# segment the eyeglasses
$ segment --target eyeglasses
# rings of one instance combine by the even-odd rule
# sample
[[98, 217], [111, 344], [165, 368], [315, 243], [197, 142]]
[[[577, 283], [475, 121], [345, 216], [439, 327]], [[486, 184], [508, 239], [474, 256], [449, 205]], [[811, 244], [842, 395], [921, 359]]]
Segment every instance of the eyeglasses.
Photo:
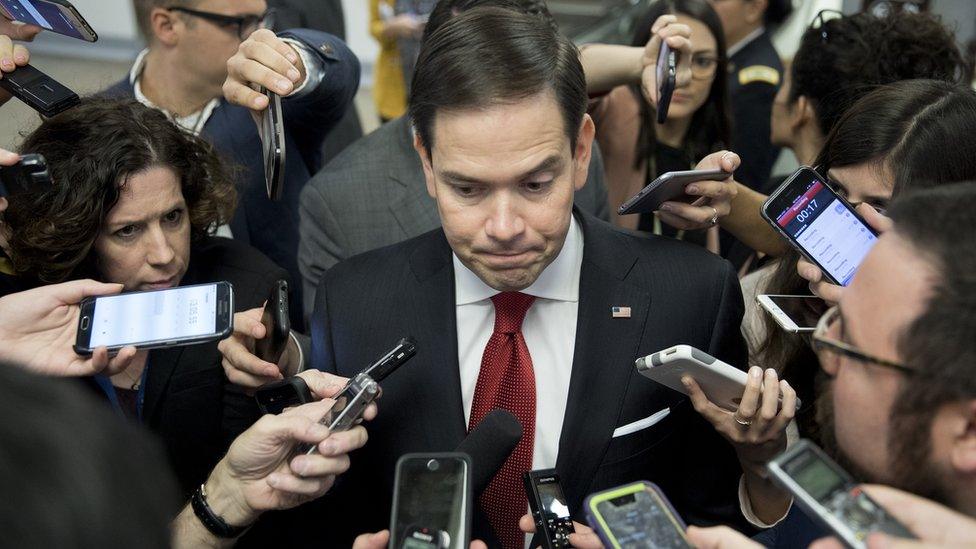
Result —
[[273, 19], [274, 9], [269, 9], [260, 15], [249, 15], [235, 16], [191, 9], [177, 6], [165, 8], [166, 9], [183, 13], [209, 21], [219, 26], [226, 27], [236, 27], [236, 34], [241, 41], [246, 40], [252, 33], [260, 28], [270, 28]]
[[888, 16], [893, 13], [897, 13], [901, 12], [915, 14], [919, 14], [927, 9], [927, 0], [873, 0], [870, 4], [864, 11], [879, 18]]
[[851, 345], [829, 335], [842, 320], [838, 306], [833, 306], [825, 312], [818, 322], [813, 334], [812, 346], [814, 350], [822, 355], [826, 354], [829, 356], [821, 356], [822, 361], [833, 360], [834, 362], [828, 371], [836, 371], [841, 356], [862, 362], [876, 365], [887, 368], [909, 375], [916, 374], [915, 370], [897, 363], [869, 355]]
[[[855, 209], [865, 201], [853, 201], [849, 200], [849, 196], [847, 191], [846, 186], [835, 180], [830, 178], [829, 173], [829, 168], [822, 164], [814, 166], [813, 170], [826, 182], [828, 187], [849, 203]], [[875, 203], [867, 202], [871, 207], [883, 215], [886, 214], [887, 206], [887, 202]]]
[[692, 55], [691, 62], [691, 67], [692, 77], [696, 79], [706, 79], [711, 77], [714, 75], [718, 62], [718, 58], [712, 55], [700, 54]]
[[824, 9], [817, 13], [811, 25], [810, 29], [820, 29], [821, 33], [821, 42], [826, 43], [828, 39], [828, 33], [825, 25], [830, 21], [843, 18], [844, 16], [843, 12], [829, 9]]

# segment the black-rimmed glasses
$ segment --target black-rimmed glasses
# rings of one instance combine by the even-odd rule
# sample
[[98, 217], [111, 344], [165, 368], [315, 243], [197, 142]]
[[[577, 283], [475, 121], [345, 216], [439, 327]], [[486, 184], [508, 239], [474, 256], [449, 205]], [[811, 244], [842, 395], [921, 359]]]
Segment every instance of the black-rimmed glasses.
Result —
[[273, 10], [269, 9], [260, 15], [244, 15], [236, 16], [216, 13], [175, 6], [166, 8], [166, 9], [183, 13], [209, 21], [219, 26], [226, 27], [236, 27], [236, 34], [241, 41], [245, 40], [255, 31], [260, 28], [268, 28], [273, 15]]
[[[838, 357], [842, 356], [866, 363], [873, 364], [900, 372], [909, 375], [916, 374], [915, 370], [901, 364], [867, 354], [851, 345], [828, 335], [841, 319], [840, 310], [837, 306], [833, 306], [825, 312], [818, 322], [813, 334], [812, 345], [815, 351], [819, 353], [831, 353]], [[836, 363], [829, 371], [837, 371]], [[822, 361], [828, 358], [821, 357]]]

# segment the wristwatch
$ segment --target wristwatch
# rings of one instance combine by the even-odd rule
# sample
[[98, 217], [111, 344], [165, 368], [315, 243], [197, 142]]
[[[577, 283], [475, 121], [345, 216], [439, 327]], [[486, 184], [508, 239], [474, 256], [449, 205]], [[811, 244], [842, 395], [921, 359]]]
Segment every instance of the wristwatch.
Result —
[[191, 505], [195, 514], [208, 531], [214, 535], [221, 538], [235, 538], [241, 535], [247, 528], [247, 526], [231, 526], [222, 518], [214, 513], [206, 501], [206, 493], [204, 484], [201, 484], [199, 488], [192, 494], [191, 501]]

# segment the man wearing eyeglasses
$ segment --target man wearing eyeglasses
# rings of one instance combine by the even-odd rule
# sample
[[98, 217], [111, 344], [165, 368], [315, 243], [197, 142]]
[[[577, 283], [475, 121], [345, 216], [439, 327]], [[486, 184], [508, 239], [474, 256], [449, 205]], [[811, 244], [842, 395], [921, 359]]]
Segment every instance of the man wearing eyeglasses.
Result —
[[[976, 517], [976, 312], [976, 239], [972, 233], [976, 218], [976, 183], [967, 182], [936, 187], [899, 197], [889, 209], [890, 221], [865, 204], [858, 209], [877, 229], [887, 229], [861, 264], [851, 284], [845, 288], [838, 306], [827, 311], [820, 321], [811, 341], [830, 383], [818, 397], [817, 406], [824, 447], [857, 479], [882, 483], [928, 498], [971, 517]], [[936, 528], [934, 522], [914, 515], [916, 507], [886, 491], [876, 489], [870, 493], [920, 538], [936, 544], [924, 547], [971, 547], [976, 538], [976, 525]], [[689, 537], [698, 548], [751, 548], [755, 545], [727, 529], [690, 530]], [[770, 532], [775, 537], [763, 539], [764, 546], [805, 547], [810, 538], [798, 537], [797, 521], [789, 518]], [[894, 547], [875, 534], [868, 547]], [[840, 547], [833, 542], [816, 546], [820, 549]], [[948, 517], [947, 509], [937, 514]]]
[[[248, 242], [290, 272], [297, 298], [301, 298], [296, 256], [298, 243], [298, 196], [304, 184], [320, 168], [322, 141], [347, 110], [357, 90], [359, 79], [359, 61], [341, 40], [329, 34], [308, 29], [293, 29], [276, 34], [269, 30], [274, 13], [269, 11], [265, 0], [134, 0], [138, 24], [148, 46], [137, 58], [128, 77], [108, 90], [109, 95], [134, 96], [138, 101], [166, 112], [178, 125], [209, 140], [224, 157], [245, 168], [237, 174], [239, 204], [229, 228], [234, 238]], [[261, 142], [252, 112], [267, 109], [268, 98], [254, 90], [262, 86], [281, 95], [285, 130], [286, 165], [283, 196], [277, 203], [267, 199]], [[298, 307], [292, 326], [302, 325]]]

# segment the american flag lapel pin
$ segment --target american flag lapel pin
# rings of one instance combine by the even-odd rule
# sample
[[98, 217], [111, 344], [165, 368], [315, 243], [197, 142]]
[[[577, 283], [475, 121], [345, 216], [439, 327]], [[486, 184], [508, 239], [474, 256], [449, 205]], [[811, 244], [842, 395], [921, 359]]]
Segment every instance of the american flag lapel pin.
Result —
[[631, 318], [631, 307], [623, 306], [614, 306], [611, 310], [612, 314], [612, 318]]

